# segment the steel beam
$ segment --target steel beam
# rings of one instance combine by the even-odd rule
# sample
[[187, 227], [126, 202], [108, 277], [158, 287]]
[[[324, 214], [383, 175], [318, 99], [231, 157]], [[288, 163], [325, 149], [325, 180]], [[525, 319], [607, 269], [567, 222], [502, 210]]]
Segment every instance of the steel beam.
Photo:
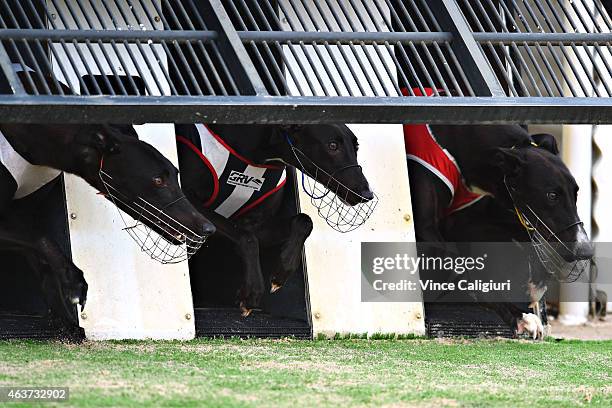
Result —
[[218, 32], [219, 36], [218, 44], [227, 63], [240, 89], [242, 94], [263, 95], [268, 95], [265, 85], [260, 77], [235, 29], [234, 25], [229, 17], [221, 0], [208, 0], [197, 3], [204, 11], [203, 15], [210, 29]]
[[131, 31], [125, 30], [73, 30], [59, 29], [55, 30], [29, 29], [0, 29], [0, 39], [55, 41], [64, 40], [68, 42], [75, 40], [80, 42], [91, 41], [100, 41], [104, 42], [121, 41], [133, 42], [150, 40], [154, 42], [158, 42], [163, 40], [184, 42], [185, 41], [212, 41], [220, 39], [216, 31], [179, 30], [135, 30]]
[[612, 41], [612, 33], [522, 33], [504, 33], [482, 32], [476, 32], [472, 35], [477, 42], [510, 43], [512, 42], [533, 44], [538, 43], [545, 43], [549, 42], [559, 44], [585, 43], [591, 45], [597, 44], [604, 45]]
[[453, 97], [449, 98], [397, 97], [265, 97], [260, 96], [244, 97], [185, 97], [181, 96], [163, 97], [149, 97], [123, 96], [109, 97], [0, 95], [0, 118], [5, 122], [42, 123], [149, 123], [157, 122], [192, 123], [315, 123], [435, 123], [474, 124], [497, 123], [558, 123], [612, 124], [612, 98], [510, 98]]
[[453, 38], [452, 33], [442, 32], [337, 32], [315, 31], [238, 31], [237, 33], [240, 39], [244, 42], [256, 41], [254, 42], [274, 41], [282, 43], [286, 43], [290, 42], [297, 43], [302, 42], [310, 44], [314, 42], [318, 43], [322, 43], [326, 42], [347, 44], [352, 43], [363, 43], [367, 44], [388, 42], [393, 44], [397, 43], [422, 42], [426, 43], [441, 42], [450, 42]]
[[457, 4], [455, 0], [432, 0], [431, 3], [435, 4], [435, 9], [439, 10], [438, 20], [443, 29], [451, 32], [454, 36], [451, 45], [457, 57], [464, 68], [466, 75], [469, 79], [473, 89], [478, 96], [483, 96], [504, 97], [506, 94], [496, 75], [476, 41], [470, 28], [460, 8]]

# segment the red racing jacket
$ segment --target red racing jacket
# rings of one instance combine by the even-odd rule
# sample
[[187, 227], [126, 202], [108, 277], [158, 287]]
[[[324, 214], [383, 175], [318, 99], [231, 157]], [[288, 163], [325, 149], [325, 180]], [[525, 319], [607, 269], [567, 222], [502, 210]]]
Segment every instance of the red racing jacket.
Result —
[[[455, 160], [451, 154], [439, 145], [429, 126], [425, 124], [410, 124], [403, 127], [406, 153], [406, 159], [420, 164], [437, 177], [448, 187], [451, 194], [451, 199], [447, 207], [447, 215], [451, 213], [465, 208], [475, 203], [485, 195], [475, 193], [469, 189], [464, 180], [460, 170]], [[422, 92], [417, 88], [412, 90], [416, 96], [422, 96]], [[434, 91], [430, 88], [425, 88], [426, 95], [431, 96]], [[403, 89], [404, 96], [407, 94], [407, 90]]]

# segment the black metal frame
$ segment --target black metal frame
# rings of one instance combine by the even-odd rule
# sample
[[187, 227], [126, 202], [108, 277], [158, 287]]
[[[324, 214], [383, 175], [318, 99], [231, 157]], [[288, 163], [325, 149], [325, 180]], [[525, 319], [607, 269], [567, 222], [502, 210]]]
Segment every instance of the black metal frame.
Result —
[[[312, 3], [307, 0], [183, 0], [171, 2], [167, 0], [110, 0], [100, 6], [91, 0], [0, 0], [3, 16], [0, 22], [0, 75], [13, 91], [13, 95], [0, 95], [0, 114], [4, 122], [132, 122], [331, 123], [336, 122], [359, 123], [612, 123], [612, 17], [601, 0], [595, 0], [593, 8], [574, 0], [568, 8], [562, 0], [440, 0], [326, 0]], [[67, 95], [53, 87], [56, 80], [45, 77], [48, 85], [39, 86], [36, 73], [17, 75], [11, 63], [26, 65], [36, 47], [52, 49], [42, 67], [59, 64], [62, 72], [76, 72], [74, 59], [63, 65], [57, 56], [72, 46], [89, 71], [102, 71], [111, 64], [108, 53], [118, 56], [120, 48], [128, 51], [130, 62], [120, 58], [122, 66], [132, 64], [141, 72], [150, 72], [158, 85], [147, 85], [147, 93], [131, 96], [126, 86], [89, 89], [80, 81], [82, 95]], [[43, 7], [47, 21], [55, 19], [50, 29], [42, 19], [35, 21], [23, 16], [23, 8]], [[414, 89], [434, 88], [434, 98], [414, 97]], [[136, 19], [141, 29], [122, 30], [118, 27]], [[78, 9], [85, 15], [86, 22], [75, 23]], [[51, 12], [66, 2], [68, 13]], [[168, 59], [167, 71], [160, 60], [160, 52]], [[168, 70], [188, 73], [174, 78]], [[401, 87], [407, 88], [408, 97], [401, 96]], [[89, 17], [84, 11], [88, 6], [94, 10]], [[107, 72], [102, 79], [107, 82], [111, 75]], [[94, 56], [87, 64], [85, 54]], [[79, 91], [69, 84], [73, 94]]]

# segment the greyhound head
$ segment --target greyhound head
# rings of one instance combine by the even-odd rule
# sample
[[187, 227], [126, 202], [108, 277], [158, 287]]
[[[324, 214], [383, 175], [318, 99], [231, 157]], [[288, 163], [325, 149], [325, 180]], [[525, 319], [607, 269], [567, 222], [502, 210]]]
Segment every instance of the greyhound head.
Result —
[[[176, 243], [182, 243], [189, 239], [190, 232], [204, 237], [215, 233], [214, 225], [204, 217], [185, 199], [178, 182], [178, 171], [174, 165], [152, 146], [139, 140], [133, 126], [103, 126], [94, 125], [83, 127], [76, 138], [81, 165], [81, 171], [75, 172], [113, 201], [120, 208], [134, 218], [157, 232], [169, 241]], [[143, 214], [143, 204], [146, 208]], [[164, 218], [158, 217], [163, 213]]]
[[335, 193], [345, 203], [352, 206], [372, 200], [374, 196], [357, 160], [358, 143], [355, 134], [345, 125], [334, 125], [316, 124], [314, 125], [296, 125], [280, 126], [274, 136], [277, 145], [281, 146], [278, 150], [281, 159], [291, 165], [308, 173], [329, 190]]
[[578, 185], [569, 170], [557, 155], [558, 149], [551, 135], [537, 135], [533, 140], [539, 142], [537, 147], [531, 145], [514, 148], [498, 148], [492, 157], [503, 174], [506, 185], [514, 206], [526, 216], [531, 227], [540, 230], [545, 241], [559, 241], [556, 250], [567, 262], [591, 259], [594, 254], [594, 249], [580, 221], [576, 206], [578, 190]]

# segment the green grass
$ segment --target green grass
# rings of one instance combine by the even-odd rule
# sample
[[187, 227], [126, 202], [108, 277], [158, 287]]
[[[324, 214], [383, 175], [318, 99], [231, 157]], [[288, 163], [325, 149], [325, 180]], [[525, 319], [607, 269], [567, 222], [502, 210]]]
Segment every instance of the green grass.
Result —
[[70, 386], [70, 406], [291, 406], [466, 406], [612, 406], [612, 342], [549, 341], [536, 343], [523, 341], [483, 340], [375, 340], [353, 339], [307, 341], [285, 340], [199, 340], [187, 342], [89, 342], [79, 345], [50, 342], [16, 341], [0, 342], [0, 386]]

